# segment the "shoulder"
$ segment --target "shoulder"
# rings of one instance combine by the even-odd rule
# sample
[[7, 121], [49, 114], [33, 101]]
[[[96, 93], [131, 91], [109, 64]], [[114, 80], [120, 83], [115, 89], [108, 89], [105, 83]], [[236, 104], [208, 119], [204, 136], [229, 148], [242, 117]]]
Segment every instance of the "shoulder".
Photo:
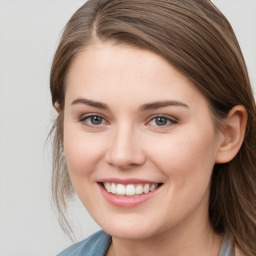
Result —
[[245, 256], [240, 250], [237, 246], [232, 246], [232, 244], [226, 236], [225, 236], [223, 240], [219, 256]]
[[58, 256], [80, 256], [84, 255], [91, 256], [101, 256], [105, 255], [111, 242], [111, 236], [101, 230], [95, 233], [86, 239], [72, 245], [57, 255]]
[[232, 251], [232, 246], [227, 236], [226, 235], [223, 239], [222, 245], [220, 251], [219, 256], [235, 256]]

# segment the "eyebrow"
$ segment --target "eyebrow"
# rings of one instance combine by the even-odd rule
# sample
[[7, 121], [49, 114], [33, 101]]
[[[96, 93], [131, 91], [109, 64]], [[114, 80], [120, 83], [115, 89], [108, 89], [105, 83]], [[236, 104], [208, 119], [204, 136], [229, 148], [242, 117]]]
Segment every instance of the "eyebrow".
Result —
[[141, 110], [139, 111], [143, 111], [152, 110], [165, 107], [170, 106], [178, 106], [188, 108], [190, 107], [186, 104], [178, 101], [172, 100], [168, 100], [166, 101], [162, 101], [150, 103], [142, 105], [139, 109]]
[[102, 103], [98, 102], [83, 98], [79, 98], [75, 100], [71, 103], [71, 105], [82, 104], [88, 105], [96, 108], [107, 110], [109, 109], [107, 105]]
[[[139, 109], [139, 111], [145, 111], [152, 110], [169, 106], [179, 106], [187, 108], [189, 108], [189, 106], [184, 103], [178, 101], [172, 100], [169, 100], [165, 101], [161, 101], [149, 103], [142, 105]], [[109, 110], [109, 108], [106, 104], [99, 102], [83, 98], [78, 98], [71, 103], [71, 105], [82, 104], [88, 105], [93, 107], [105, 110]]]

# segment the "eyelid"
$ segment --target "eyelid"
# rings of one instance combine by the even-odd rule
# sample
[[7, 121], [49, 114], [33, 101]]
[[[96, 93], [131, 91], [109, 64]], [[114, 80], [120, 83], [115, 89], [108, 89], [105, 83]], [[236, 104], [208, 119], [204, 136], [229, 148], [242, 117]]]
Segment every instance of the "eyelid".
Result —
[[[102, 126], [110, 124], [106, 117], [103, 115], [99, 113], [87, 113], [89, 114], [84, 114], [79, 117], [78, 122], [81, 122], [83, 125], [94, 128], [102, 128]], [[158, 127], [161, 128], [165, 128], [173, 125], [178, 123], [179, 121], [177, 118], [169, 115], [163, 114], [155, 114], [147, 119], [146, 124], [146, 125], [150, 125], [150, 124], [150, 122], [156, 118], [163, 118], [167, 119], [170, 123], [162, 126], [155, 125], [151, 125], [152, 126]], [[91, 117], [96, 117], [94, 116], [100, 117], [103, 119], [103, 123], [98, 125], [89, 124], [86, 120], [87, 119]]]
[[101, 114], [97, 113], [87, 113], [89, 114], [84, 114], [80, 116], [82, 117], [79, 117], [79, 121], [82, 121], [86, 119], [87, 118], [94, 116], [98, 116], [104, 118]]
[[[147, 124], [149, 124], [153, 119], [158, 118], [164, 118], [171, 122], [171, 124], [162, 126], [162, 127], [162, 128], [167, 127], [171, 125], [177, 124], [180, 121], [177, 118], [169, 116], [170, 115], [162, 114], [157, 114], [152, 116], [151, 116], [146, 123]], [[161, 126], [159, 126], [157, 127], [161, 127]], [[155, 126], [157, 126], [156, 124]]]
[[[86, 126], [94, 128], [98, 128], [102, 127], [102, 125], [108, 124], [108, 122], [106, 118], [101, 114], [97, 113], [87, 113], [89, 114], [85, 114], [80, 117], [78, 121], [79, 122], [83, 123], [83, 125], [87, 125]], [[96, 117], [94, 116], [101, 117], [104, 121], [104, 123], [99, 125], [95, 125], [86, 123], [85, 120], [91, 117]]]

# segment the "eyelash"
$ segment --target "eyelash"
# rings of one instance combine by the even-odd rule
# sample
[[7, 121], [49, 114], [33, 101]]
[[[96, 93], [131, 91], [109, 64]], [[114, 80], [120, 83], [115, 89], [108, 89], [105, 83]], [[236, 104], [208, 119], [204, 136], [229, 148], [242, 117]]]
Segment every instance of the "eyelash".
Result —
[[95, 124], [90, 123], [92, 124], [90, 124], [85, 120], [92, 118], [100, 118], [103, 122], [104, 120], [104, 125], [107, 122], [104, 117], [98, 114], [87, 114], [89, 115], [85, 115], [80, 118], [79, 121], [80, 122], [87, 126], [95, 128], [97, 128], [97, 126], [101, 126], [103, 124], [101, 123], [97, 125]]
[[[97, 128], [101, 126], [101, 125], [105, 125], [107, 123], [106, 119], [102, 116], [98, 114], [87, 114], [89, 115], [82, 116], [79, 120], [79, 122], [83, 123], [85, 125], [90, 127]], [[178, 122], [178, 120], [165, 115], [156, 115], [152, 117], [145, 123], [148, 124], [149, 124], [154, 120], [157, 121], [157, 117], [159, 119], [165, 119], [163, 120], [167, 122], [167, 124], [159, 125], [152, 125], [151, 123], [152, 126], [161, 127], [168, 127], [171, 125], [177, 124]], [[100, 122], [102, 123], [96, 124], [92, 124], [92, 118], [100, 118], [104, 123]], [[91, 119], [89, 124], [87, 120], [89, 120], [87, 119]]]
[[168, 124], [160, 125], [154, 125], [152, 126], [161, 127], [169, 127], [171, 125], [177, 124], [178, 122], [178, 120], [165, 115], [158, 115], [151, 117], [147, 123], [148, 124], [152, 122], [154, 119], [156, 122], [157, 118], [162, 119], [160, 118], [167, 120], [165, 121], [169, 123]]

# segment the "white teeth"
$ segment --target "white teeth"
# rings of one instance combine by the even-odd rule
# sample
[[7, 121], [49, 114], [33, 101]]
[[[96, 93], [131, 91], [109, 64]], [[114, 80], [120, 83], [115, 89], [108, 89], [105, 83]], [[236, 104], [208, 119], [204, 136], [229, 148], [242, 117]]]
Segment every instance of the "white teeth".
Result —
[[143, 189], [142, 185], [139, 185], [137, 186], [135, 191], [137, 195], [142, 194], [143, 193]]
[[143, 192], [146, 193], [150, 192], [149, 191], [149, 184], [146, 184], [143, 188]]
[[130, 185], [130, 184], [126, 186], [126, 195], [135, 195], [135, 186], [134, 185]]
[[139, 184], [130, 184], [126, 185], [113, 183], [106, 182], [105, 184], [104, 182], [104, 186], [107, 191], [113, 194], [122, 195], [132, 196], [136, 194], [136, 195], [140, 195], [144, 193], [146, 194], [147, 193], [151, 192], [157, 188], [159, 186], [156, 184], [143, 184], [145, 185]]
[[126, 193], [126, 189], [124, 185], [120, 184], [117, 185], [116, 193], [120, 195], [125, 195]]
[[151, 192], [156, 189], [156, 184], [154, 184], [150, 187], [149, 191], [150, 189], [150, 193]]
[[111, 189], [111, 193], [114, 194], [116, 193], [116, 185], [113, 183], [112, 182]]
[[111, 192], [111, 187], [110, 183], [106, 182], [108, 183], [104, 183], [105, 187], [108, 192]]

